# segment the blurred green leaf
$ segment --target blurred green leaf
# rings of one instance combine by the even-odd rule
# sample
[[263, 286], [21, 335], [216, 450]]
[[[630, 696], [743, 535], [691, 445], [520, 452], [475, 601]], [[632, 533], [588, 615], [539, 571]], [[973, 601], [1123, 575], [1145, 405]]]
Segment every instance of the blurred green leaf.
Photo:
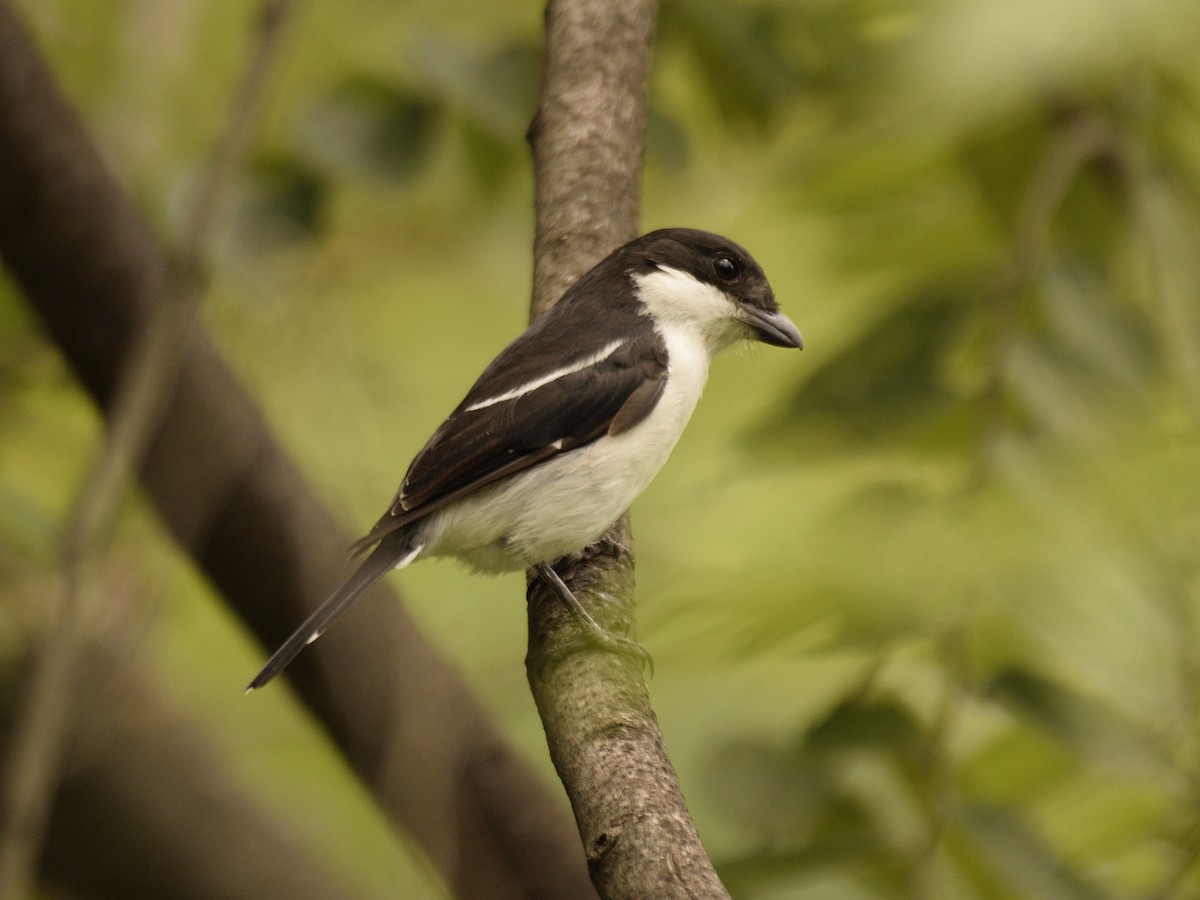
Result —
[[325, 179], [303, 163], [291, 157], [264, 157], [257, 160], [244, 172], [234, 194], [234, 209], [229, 233], [223, 242], [226, 252], [243, 261], [319, 237], [325, 223], [328, 185]]
[[804, 739], [804, 749], [817, 754], [836, 754], [859, 748], [894, 753], [903, 759], [912, 760], [920, 754], [923, 743], [920, 727], [907, 707], [894, 697], [881, 697], [872, 699], [848, 698], [837, 705], [827, 716], [809, 727]]
[[[959, 398], [947, 387], [946, 369], [949, 356], [961, 346], [978, 311], [977, 300], [950, 288], [931, 287], [887, 306], [885, 312], [839, 352], [829, 353], [793, 396], [787, 414], [790, 423], [797, 432], [815, 431], [826, 436], [837, 434], [868, 444], [917, 433], [934, 419], [952, 410]], [[777, 422], [759, 434], [762, 441], [778, 441]]]
[[1022, 822], [1006, 810], [973, 805], [962, 811], [962, 821], [968, 832], [994, 868], [1000, 872], [1010, 887], [1011, 896], [1056, 900], [1105, 900], [1113, 895], [1079, 875], [1068, 860], [1062, 858]]
[[795, 88], [797, 79], [793, 66], [778, 50], [778, 36], [789, 27], [791, 20], [776, 7], [722, 3], [715, 0], [700, 0], [683, 4], [665, 4], [659, 27], [665, 41], [679, 41], [690, 48], [696, 67], [724, 118], [731, 124], [749, 124], [763, 128], [777, 116], [783, 102]]
[[830, 801], [833, 788], [826, 772], [802, 755], [763, 743], [740, 740], [723, 744], [712, 754], [706, 778], [711, 796], [722, 812], [748, 834], [757, 835], [762, 846], [777, 846], [782, 842], [795, 842], [808, 833], [808, 826], [819, 811]]
[[474, 47], [455, 39], [430, 35], [424, 37], [413, 46], [410, 60], [416, 71], [417, 80], [444, 103], [459, 108], [473, 127], [487, 134], [494, 140], [509, 146], [520, 145], [536, 108], [541, 58], [540, 47], [530, 41], [512, 40], [495, 47]]
[[1014, 722], [980, 746], [960, 765], [959, 776], [962, 791], [979, 803], [1014, 808], [1033, 804], [1057, 787], [1079, 776], [1088, 761], [1079, 755], [1076, 747], [1065, 745], [1042, 727], [1018, 714]]
[[361, 75], [345, 80], [310, 106], [302, 118], [298, 131], [298, 142], [306, 158], [316, 165], [339, 174], [374, 179], [404, 181], [414, 177], [428, 158], [439, 115], [437, 107], [428, 99], [377, 78]]
[[1169, 777], [1169, 765], [1154, 749], [1148, 735], [1141, 734], [1138, 726], [1107, 705], [1028, 669], [1014, 667], [1000, 673], [986, 686], [986, 695], [1004, 704], [1025, 719], [1039, 725], [1080, 756], [1104, 765], [1148, 776]]

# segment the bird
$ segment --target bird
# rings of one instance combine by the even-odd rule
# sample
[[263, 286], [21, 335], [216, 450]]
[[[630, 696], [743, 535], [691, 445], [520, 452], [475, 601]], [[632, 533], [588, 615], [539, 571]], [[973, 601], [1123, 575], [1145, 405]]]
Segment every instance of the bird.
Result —
[[427, 557], [453, 557], [484, 574], [531, 569], [567, 606], [590, 640], [622, 652], [635, 642], [609, 634], [589, 616], [553, 568], [553, 563], [592, 544], [633, 502], [666, 462], [702, 394], [713, 355], [745, 340], [802, 350], [802, 334], [781, 310], [762, 268], [744, 248], [723, 236], [692, 228], [665, 228], [649, 232], [619, 247], [586, 273], [493, 360], [412, 461], [388, 509], [366, 535], [350, 547], [353, 555], [369, 552], [356, 570], [276, 651], [246, 689], [248, 693], [267, 684], [381, 576]]

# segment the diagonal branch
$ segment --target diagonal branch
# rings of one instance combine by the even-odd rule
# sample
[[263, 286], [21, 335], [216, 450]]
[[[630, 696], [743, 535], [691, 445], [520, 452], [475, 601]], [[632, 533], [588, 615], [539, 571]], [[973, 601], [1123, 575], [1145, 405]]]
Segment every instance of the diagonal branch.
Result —
[[[197, 724], [171, 705], [127, 654], [122, 636], [107, 634], [83, 640], [74, 662], [79, 690], [65, 737], [70, 746], [84, 748], [64, 768], [54, 796], [54, 810], [42, 842], [40, 866], [45, 881], [63, 895], [106, 900], [169, 898], [173, 900], [259, 900], [264, 897], [284, 897], [294, 900], [348, 900], [362, 893], [352, 881], [337, 876], [288, 821], [283, 821], [250, 795]], [[0, 684], [0, 747], [14, 724], [11, 692]]]
[[186, 227], [180, 254], [166, 276], [162, 292], [118, 376], [106, 438], [88, 470], [72, 504], [60, 542], [60, 591], [50, 614], [50, 624], [33, 661], [26, 698], [4, 772], [3, 796], [5, 801], [0, 820], [0, 898], [24, 896], [28, 891], [64, 753], [64, 743], [72, 713], [76, 662], [90, 617], [84, 603], [85, 565], [102, 545], [130, 478], [144, 458], [162, 415], [177, 373], [176, 349], [186, 333], [199, 298], [197, 275], [211, 238], [213, 222], [250, 139], [290, 0], [265, 0], [256, 42], [210, 165], [205, 172]]
[[[393, 821], [411, 832], [458, 897], [594, 897], [578, 858], [578, 846], [561, 807], [497, 731], [460, 678], [430, 649], [390, 590], [381, 588], [289, 670], [291, 684]], [[130, 200], [107, 172], [87, 134], [7, 2], [0, 0], [0, 256], [90, 395], [111, 416], [119, 373], [163, 292], [171, 270], [166, 256]], [[268, 429], [262, 415], [196, 322], [175, 346], [179, 373], [139, 474], [166, 527], [261, 641], [274, 646], [345, 577], [348, 539]]]

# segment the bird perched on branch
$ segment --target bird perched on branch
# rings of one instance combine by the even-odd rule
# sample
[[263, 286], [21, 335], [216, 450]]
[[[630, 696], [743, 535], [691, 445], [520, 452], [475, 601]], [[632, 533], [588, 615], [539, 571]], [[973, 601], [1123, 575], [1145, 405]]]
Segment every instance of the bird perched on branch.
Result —
[[388, 571], [430, 556], [454, 557], [485, 573], [532, 569], [566, 603], [590, 641], [624, 653], [637, 644], [608, 633], [593, 621], [550, 565], [594, 541], [628, 508], [661, 468], [679, 438], [704, 388], [711, 358], [722, 349], [745, 339], [794, 349], [803, 347], [800, 331], [780, 310], [762, 269], [744, 249], [726, 238], [699, 230], [674, 228], [653, 231], [620, 247], [570, 287], [560, 301], [499, 354], [413, 460], [387, 512], [353, 548], [356, 554], [372, 549], [355, 572], [280, 647], [246, 690], [261, 688], [312, 642], [366, 589]]

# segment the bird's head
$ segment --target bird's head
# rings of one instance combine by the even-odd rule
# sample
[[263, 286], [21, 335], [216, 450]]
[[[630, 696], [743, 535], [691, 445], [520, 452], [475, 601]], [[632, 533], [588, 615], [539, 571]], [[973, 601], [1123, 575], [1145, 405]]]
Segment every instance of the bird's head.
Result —
[[661, 323], [697, 330], [713, 353], [740, 340], [754, 340], [782, 347], [803, 348], [803, 337], [788, 317], [781, 312], [763, 270], [744, 248], [721, 236], [695, 229], [671, 228], [650, 232], [623, 247], [640, 301], [648, 313]]

